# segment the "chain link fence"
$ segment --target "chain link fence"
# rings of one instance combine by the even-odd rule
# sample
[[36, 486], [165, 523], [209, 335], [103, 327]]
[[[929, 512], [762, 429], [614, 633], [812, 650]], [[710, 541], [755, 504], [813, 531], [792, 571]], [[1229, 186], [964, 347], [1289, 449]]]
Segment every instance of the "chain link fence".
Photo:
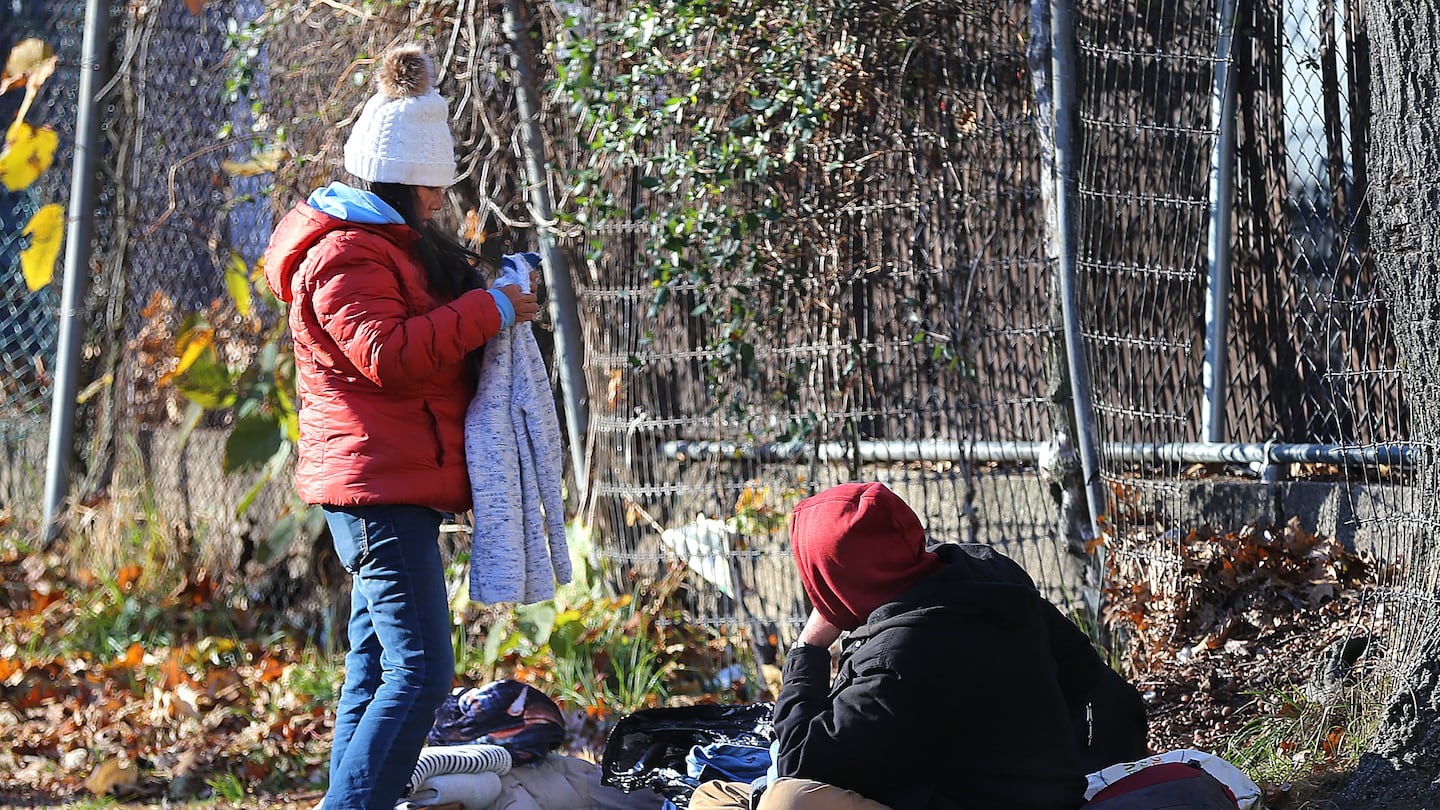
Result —
[[[611, 173], [612, 193], [639, 216], [604, 220], [581, 292], [591, 384], [596, 476], [593, 509], [611, 560], [649, 572], [677, 562], [691, 567], [698, 619], [732, 627], [759, 618], [781, 624], [784, 636], [796, 632], [807, 611], [791, 569], [783, 519], [798, 499], [835, 483], [860, 478], [883, 479], [913, 505], [937, 540], [993, 542], [1023, 560], [1061, 596], [1078, 563], [1057, 539], [1056, 507], [1046, 487], [1010, 446], [1051, 439], [1046, 363], [1052, 337], [1037, 145], [1025, 46], [1029, 17], [1017, 4], [956, 4], [946, 13], [819, 9], [804, 47], [836, 56], [826, 88], [836, 99], [828, 124], [777, 179], [736, 202], [741, 209], [771, 195], [784, 201], [786, 215], [758, 237], [790, 249], [771, 252], [755, 268], [710, 282], [754, 290], [753, 361], [727, 367], [726, 322], [688, 288], [657, 308], [650, 256], [657, 246], [652, 212], [679, 209], [701, 191], [684, 187], [669, 196], [646, 188], [654, 169], [645, 164]], [[747, 76], [726, 40], [696, 58], [724, 79], [717, 96], [745, 93]], [[750, 274], [804, 277], [804, 283], [769, 288]], [[624, 15], [625, 4], [596, 4], [596, 17]], [[622, 42], [612, 42], [596, 63], [621, 59]], [[657, 97], [687, 93], [684, 81], [656, 89]], [[572, 166], [585, 156], [561, 155]]]
[[[31, 291], [22, 271], [21, 252], [31, 241], [23, 232], [41, 206], [48, 204], [68, 205], [69, 178], [65, 172], [73, 154], [76, 93], [84, 11], [81, 2], [43, 3], [16, 3], [0, 8], [0, 47], [6, 55], [25, 38], [41, 37], [55, 50], [58, 64], [45, 89], [24, 117], [31, 126], [53, 128], [59, 137], [52, 168], [25, 189], [13, 191], [0, 184], [0, 343], [0, 443], [7, 461], [0, 475], [0, 513], [33, 517], [40, 501], [58, 338], [57, 312], [60, 299], [56, 283]], [[23, 90], [0, 95], [0, 118], [7, 128], [20, 112]]]
[[[766, 215], [736, 241], [751, 263], [728, 265], [706, 280], [657, 283], [668, 213], [708, 198], [703, 182], [667, 187], [652, 170], [696, 133], [684, 120], [665, 124], [623, 159], [609, 157], [561, 84], [559, 70], [583, 39], [606, 71], [634, 59], [625, 42], [601, 37], [605, 25], [647, 6], [604, 0], [531, 6], [539, 72], [550, 79], [543, 113], [561, 243], [575, 263], [591, 403], [589, 501], [575, 506], [596, 527], [597, 553], [618, 570], [644, 576], [685, 565], [689, 621], [728, 632], [767, 623], [794, 632], [806, 611], [789, 563], [784, 517], [798, 499], [841, 480], [883, 479], [912, 504], [936, 539], [991, 542], [1023, 562], [1059, 602], [1088, 582], [1083, 529], [1046, 464], [1060, 433], [1074, 441], [1046, 196], [1050, 181], [1040, 140], [1029, 7], [982, 0], [917, 5], [817, 4], [783, 44], [810, 55], [822, 123], [777, 169], [714, 194], [715, 204]], [[1205, 4], [1090, 1], [1075, 5], [1074, 264], [1103, 481], [1117, 552], [1178, 559], [1152, 538], [1217, 518], [1197, 504], [1189, 459], [1134, 449], [1206, 441], [1207, 290], [1212, 266], [1225, 273], [1221, 441], [1251, 445], [1280, 442], [1363, 450], [1406, 440], [1410, 424], [1384, 305], [1375, 293], [1362, 216], [1368, 78], [1356, 2], [1243, 2], [1229, 21]], [[416, 35], [438, 56], [465, 174], [453, 192], [459, 232], [493, 254], [534, 247], [534, 221], [524, 199], [509, 50], [498, 9], [436, 2], [403, 7], [231, 1], [189, 7], [155, 2], [116, 6], [110, 78], [104, 89], [105, 171], [82, 384], [101, 381], [81, 410], [79, 500], [137, 497], [179, 533], [242, 545], [285, 510], [285, 475], [247, 520], [235, 519], [236, 503], [251, 484], [219, 473], [226, 412], [209, 413], [184, 449], [177, 438], [185, 404], [165, 382], [185, 316], [201, 311], [229, 330], [225, 352], [255, 351], [226, 291], [226, 267], [253, 269], [277, 212], [335, 175], [347, 122], [367, 94], [371, 56]], [[62, 133], [55, 170], [25, 194], [0, 194], [5, 289], [0, 295], [0, 365], [5, 371], [0, 437], [29, 467], [6, 481], [5, 507], [34, 508], [56, 335], [56, 286], [22, 293], [18, 228], [40, 200], [63, 200], [72, 134], [80, 7], [17, 5], [3, 30], [43, 37], [61, 54], [61, 68], [33, 116]], [[1233, 235], [1228, 265], [1210, 250], [1218, 67], [1236, 92]], [[1404, 487], [1374, 489], [1375, 508], [1358, 508], [1354, 486], [1396, 482], [1397, 470], [1341, 465], [1326, 470], [1353, 502], [1336, 530], [1384, 539], [1384, 523], [1412, 497]], [[726, 105], [760, 103], [746, 51], [702, 37], [691, 53], [707, 64], [708, 114], [748, 112]], [[741, 327], [709, 306], [722, 285], [752, 306]], [[677, 73], [636, 96], [659, 106], [686, 88]], [[716, 27], [771, 8], [753, 2], [726, 8]], [[280, 149], [278, 164], [253, 174], [234, 168]], [[614, 204], [601, 208], [576, 180], [584, 177]], [[696, 240], [675, 253], [704, 266]]]
[[[249, 484], [220, 472], [221, 442], [205, 428], [225, 423], [225, 414], [209, 415], [186, 443], [177, 431], [185, 401], [162, 382], [178, 361], [176, 338], [189, 315], [205, 314], [225, 328], [235, 316], [222, 271], [233, 262], [254, 263], [269, 236], [270, 203], [258, 178], [227, 175], [224, 161], [248, 158], [249, 145], [222, 135], [246, 110], [226, 97], [228, 46], [238, 19], [256, 10], [225, 1], [206, 5], [152, 2], [115, 5], [98, 97], [101, 130], [94, 241], [86, 278], [88, 292], [80, 326], [82, 348], [72, 503], [80, 521], [93, 518], [92, 507], [111, 504], [124, 514], [115, 520], [159, 520], [178, 536], [236, 534], [235, 505]], [[39, 522], [50, 390], [55, 372], [62, 267], [47, 286], [29, 293], [20, 277], [18, 251], [28, 239], [11, 222], [42, 203], [68, 204], [85, 5], [74, 3], [15, 5], [14, 41], [35, 36], [56, 50], [60, 65], [26, 119], [56, 130], [60, 144], [53, 167], [24, 193], [6, 196], [4, 330], [5, 399], [0, 424], [8, 455], [17, 460], [5, 482], [4, 505], [19, 517]], [[241, 354], [254, 349], [235, 339], [229, 350]], [[274, 510], [257, 518], [274, 521]]]

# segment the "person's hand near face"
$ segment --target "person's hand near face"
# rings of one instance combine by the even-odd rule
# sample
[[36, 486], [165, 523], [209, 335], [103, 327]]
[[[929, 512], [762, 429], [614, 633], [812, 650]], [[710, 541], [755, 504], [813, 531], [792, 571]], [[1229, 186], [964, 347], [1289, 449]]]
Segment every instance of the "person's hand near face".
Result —
[[829, 648], [839, 637], [841, 631], [817, 611], [812, 610], [798, 638], [799, 642], [823, 648]]

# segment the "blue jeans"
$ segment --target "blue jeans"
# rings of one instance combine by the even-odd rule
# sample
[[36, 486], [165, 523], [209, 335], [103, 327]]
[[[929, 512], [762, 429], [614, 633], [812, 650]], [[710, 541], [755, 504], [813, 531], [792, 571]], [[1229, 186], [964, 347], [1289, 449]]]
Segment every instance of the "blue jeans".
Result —
[[454, 670], [450, 612], [438, 542], [441, 513], [421, 506], [382, 505], [357, 507], [324, 507], [337, 555], [352, 577], [352, 603], [345, 680], [337, 709], [328, 790], [324, 800], [325, 810], [392, 810], [406, 788], [438, 708], [451, 688]]

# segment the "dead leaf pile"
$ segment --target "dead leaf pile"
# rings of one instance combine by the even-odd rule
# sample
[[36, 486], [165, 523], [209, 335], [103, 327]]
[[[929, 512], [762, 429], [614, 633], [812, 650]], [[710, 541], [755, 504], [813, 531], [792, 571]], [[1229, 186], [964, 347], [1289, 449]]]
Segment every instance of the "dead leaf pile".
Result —
[[[1378, 638], [1372, 593], [1381, 572], [1373, 561], [1351, 552], [1335, 539], [1315, 536], [1294, 520], [1279, 528], [1250, 527], [1230, 534], [1198, 531], [1183, 537], [1162, 533], [1128, 535], [1122, 549], [1110, 548], [1104, 621], [1125, 652], [1127, 667], [1149, 706], [1151, 748], [1157, 751], [1191, 748], [1220, 753], [1243, 727], [1278, 710], [1267, 701], [1303, 689], [1329, 647], [1353, 638]], [[1286, 807], [1283, 797], [1271, 796], [1271, 807]]]
[[[60, 558], [0, 556], [0, 728], [4, 728], [7, 745], [0, 749], [0, 805], [22, 804], [40, 797], [60, 799], [92, 794], [144, 799], [190, 799], [205, 790], [209, 779], [233, 774], [246, 786], [304, 788], [322, 780], [333, 719], [326, 706], [291, 689], [293, 642], [268, 645], [242, 637], [254, 623], [215, 600], [215, 584], [200, 571], [156, 605], [135, 598], [139, 567], [125, 570], [116, 583], [101, 584], [82, 572], [69, 572]], [[105, 614], [118, 633], [134, 615], [150, 610], [160, 613], [172, 636], [166, 641], [134, 640], [114, 655], [96, 653], [65, 641], [94, 631], [92, 623], [118, 603], [119, 609]], [[114, 596], [109, 602], [95, 596], [109, 588]]]
[[1338, 540], [1313, 535], [1293, 519], [1281, 529], [1250, 527], [1228, 535], [1196, 530], [1181, 538], [1172, 533], [1135, 536], [1107, 556], [1110, 571], [1106, 582], [1106, 625], [1130, 640], [1127, 651], [1132, 669], [1141, 673], [1158, 661], [1171, 660], [1184, 649], [1253, 648], [1258, 635], [1281, 627], [1304, 612], [1316, 610], [1346, 591], [1374, 583], [1375, 564], [1347, 550]]

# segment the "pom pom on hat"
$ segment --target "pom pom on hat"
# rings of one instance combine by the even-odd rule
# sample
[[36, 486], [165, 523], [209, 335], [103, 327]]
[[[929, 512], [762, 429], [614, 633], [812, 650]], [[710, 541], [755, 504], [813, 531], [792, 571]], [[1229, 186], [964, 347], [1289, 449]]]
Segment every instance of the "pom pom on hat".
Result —
[[376, 76], [377, 92], [366, 103], [353, 127], [344, 149], [344, 165], [347, 171], [364, 181], [398, 183], [415, 186], [445, 187], [453, 182], [455, 174], [454, 143], [448, 121], [448, 104], [434, 89], [434, 67], [430, 58], [418, 45], [407, 45], [392, 49], [383, 56]]
[[390, 98], [399, 98], [424, 95], [432, 88], [434, 77], [434, 68], [432, 60], [418, 45], [396, 47], [384, 55], [376, 79], [379, 92]]

